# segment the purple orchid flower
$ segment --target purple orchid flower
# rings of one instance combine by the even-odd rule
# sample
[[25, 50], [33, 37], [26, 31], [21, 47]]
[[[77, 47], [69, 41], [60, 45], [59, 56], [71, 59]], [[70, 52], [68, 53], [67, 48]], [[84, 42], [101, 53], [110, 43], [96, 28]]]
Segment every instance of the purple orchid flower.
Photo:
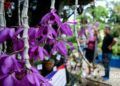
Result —
[[38, 39], [39, 43], [44, 43], [46, 40], [51, 39], [55, 39], [57, 37], [57, 33], [56, 32], [52, 27], [48, 26], [44, 25], [46, 26], [42, 26], [38, 31], [36, 34], [36, 39]]
[[43, 17], [40, 22], [40, 24], [48, 24], [48, 21], [50, 21], [50, 17], [53, 15], [50, 13], [48, 13], [44, 16]]
[[55, 13], [57, 11], [53, 9], [53, 10], [50, 11], [52, 12], [47, 13], [41, 20], [40, 24], [44, 24], [42, 25], [47, 24], [50, 22], [52, 25], [55, 21], [60, 27], [62, 23], [59, 16]]
[[31, 69], [24, 71], [23, 71], [19, 73], [17, 73], [17, 78], [19, 75], [19, 78], [21, 78], [21, 74], [23, 74], [23, 76], [21, 80], [18, 80], [18, 79], [14, 77], [14, 78], [15, 82], [14, 80], [15, 86], [44, 86], [43, 84], [45, 84], [45, 86], [50, 86], [52, 85], [48, 82], [48, 80], [44, 78], [44, 77], [39, 74], [39, 71], [32, 67]]
[[30, 46], [35, 46], [36, 45], [36, 41], [37, 35], [36, 35], [39, 29], [40, 28], [32, 28], [34, 27], [30, 28], [28, 32], [29, 38], [29, 42]]
[[71, 51], [75, 49], [75, 48], [72, 42], [67, 42], [67, 44], [70, 48]]
[[46, 55], [47, 57], [49, 55], [47, 51], [42, 47], [38, 46], [33, 46], [35, 47], [31, 47], [29, 51], [29, 53], [30, 57], [35, 59], [39, 59], [43, 61]]
[[15, 34], [15, 30], [12, 28], [6, 28], [0, 31], [0, 43], [4, 43], [3, 42], [10, 38], [13, 38]]
[[0, 60], [1, 64], [0, 62], [1, 66], [0, 64], [1, 73], [3, 74], [7, 74], [11, 73], [15, 71], [19, 71], [21, 67], [20, 63], [19, 65], [17, 58], [16, 60], [16, 55], [10, 55], [12, 56], [5, 55], [1, 55]]
[[13, 78], [15, 71], [20, 71], [22, 66], [19, 64], [16, 58], [16, 55], [10, 55], [12, 56], [6, 55], [1, 55], [0, 58], [0, 85], [2, 82], [2, 86], [14, 86], [14, 82]]
[[35, 28], [31, 27], [28, 32], [29, 36], [30, 41], [31, 40], [36, 38], [36, 33], [38, 32], [39, 28]]
[[25, 68], [23, 64], [19, 62], [16, 58], [16, 55], [10, 55], [12, 56], [5, 55], [1, 55], [0, 58], [0, 84], [3, 86], [51, 86], [51, 85], [48, 81], [48, 80], [43, 77], [39, 74], [39, 70], [38, 72], [35, 68], [27, 69]]
[[61, 26], [61, 31], [68, 36], [72, 36], [73, 35], [72, 31], [70, 27], [67, 23], [63, 23]]
[[52, 27], [48, 26], [48, 37], [49, 39], [53, 39], [57, 37], [57, 33], [56, 32]]
[[26, 77], [30, 83], [34, 86], [52, 86], [50, 85], [52, 84], [48, 83], [48, 80], [44, 78], [44, 77], [40, 75], [38, 71], [34, 68], [31, 68], [31, 73], [28, 73], [26, 76]]
[[21, 39], [16, 38], [12, 39], [13, 43], [13, 47], [14, 51], [18, 51], [22, 49], [24, 49], [24, 41]]
[[56, 51], [61, 54], [65, 56], [67, 55], [67, 49], [64, 41], [60, 41], [55, 44], [54, 45], [52, 51], [52, 53], [56, 52]]
[[43, 26], [41, 27], [40, 27], [36, 34], [36, 39], [38, 43], [39, 44], [44, 43], [47, 38], [47, 36], [48, 30], [44, 28], [46, 28], [47, 27]]
[[53, 28], [49, 26], [45, 26], [44, 25], [43, 30], [41, 35], [45, 38], [48, 39], [46, 38], [51, 39], [55, 39], [53, 38], [57, 36], [57, 34]]
[[62, 32], [67, 35], [70, 36], [74, 35], [73, 34], [70, 27], [67, 23], [66, 21], [66, 23], [62, 23], [59, 16], [55, 13], [56, 11], [55, 10], [51, 10], [51, 12], [47, 14], [42, 18], [41, 23], [41, 24], [45, 25], [43, 24], [47, 24], [48, 26], [49, 22], [50, 21], [54, 21], [54, 24], [56, 22], [58, 26], [59, 27], [60, 27]]
[[55, 18], [55, 23], [56, 21], [58, 25], [61, 26], [62, 22], [60, 19], [60, 17], [56, 14], [56, 10], [54, 9], [52, 10], [51, 11], [52, 14]]
[[21, 36], [20, 34], [23, 32], [23, 28], [18, 28], [15, 33], [15, 37], [16, 36], [20, 35]]

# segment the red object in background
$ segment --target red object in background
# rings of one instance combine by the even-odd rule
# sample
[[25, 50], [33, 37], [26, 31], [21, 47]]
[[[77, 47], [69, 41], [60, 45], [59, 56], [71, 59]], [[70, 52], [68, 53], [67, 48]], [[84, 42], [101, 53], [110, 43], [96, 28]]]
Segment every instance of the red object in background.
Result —
[[11, 2], [5, 2], [4, 5], [5, 10], [9, 9], [11, 6]]
[[58, 70], [65, 68], [65, 65], [64, 64], [60, 66], [59, 65]]

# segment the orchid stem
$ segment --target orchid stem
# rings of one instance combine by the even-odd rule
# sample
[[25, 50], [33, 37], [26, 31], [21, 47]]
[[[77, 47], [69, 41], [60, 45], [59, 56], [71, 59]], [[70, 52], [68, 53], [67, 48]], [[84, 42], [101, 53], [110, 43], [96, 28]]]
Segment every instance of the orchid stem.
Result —
[[9, 55], [19, 54], [20, 52], [24, 51], [24, 48], [23, 48], [19, 50], [11, 53]]

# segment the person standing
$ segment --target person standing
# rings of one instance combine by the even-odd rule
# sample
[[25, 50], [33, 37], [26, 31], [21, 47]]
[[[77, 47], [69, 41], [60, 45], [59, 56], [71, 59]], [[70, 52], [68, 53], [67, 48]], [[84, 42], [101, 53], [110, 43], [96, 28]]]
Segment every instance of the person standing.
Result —
[[80, 47], [82, 50], [84, 54], [86, 46], [87, 38], [85, 30], [85, 27], [81, 27], [80, 32], [79, 30], [78, 34], [79, 39]]
[[104, 80], [108, 80], [109, 79], [110, 67], [110, 62], [112, 55], [112, 46], [117, 42], [115, 40], [110, 33], [111, 32], [111, 28], [108, 26], [106, 26], [104, 30], [104, 34], [105, 34], [103, 41], [102, 48], [102, 53], [103, 65], [105, 69], [105, 75], [103, 77]]
[[[96, 47], [97, 47], [97, 44], [96, 44], [98, 39], [98, 32], [97, 29], [95, 29], [96, 27], [94, 28], [94, 26], [92, 26], [88, 33], [87, 47], [86, 48], [85, 56], [91, 65], [91, 66], [88, 66], [88, 69], [89, 69], [88, 73], [91, 76], [92, 73], [93, 73], [94, 67], [96, 66], [94, 65], [95, 57], [96, 56]], [[92, 67], [91, 67], [92, 66]]]

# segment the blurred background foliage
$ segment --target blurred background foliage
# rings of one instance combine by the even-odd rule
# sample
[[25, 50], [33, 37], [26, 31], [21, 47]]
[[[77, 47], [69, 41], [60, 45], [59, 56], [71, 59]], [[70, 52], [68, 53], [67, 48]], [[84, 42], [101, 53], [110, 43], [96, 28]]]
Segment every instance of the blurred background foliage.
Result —
[[[98, 6], [94, 6], [94, 4], [92, 4], [85, 9], [84, 9], [82, 14], [77, 16], [77, 21], [79, 21], [79, 22], [83, 19], [87, 19], [89, 23], [93, 23], [92, 24], [96, 22], [97, 21], [98, 21], [100, 25], [99, 26], [99, 32], [101, 37], [99, 38], [101, 39], [99, 44], [98, 45], [98, 46], [101, 52], [102, 41], [104, 36], [102, 35], [104, 35], [103, 30], [105, 26], [106, 25], [110, 25], [112, 29], [111, 32], [111, 34], [117, 39], [117, 43], [116, 43], [114, 47], [113, 45], [113, 54], [116, 55], [120, 55], [120, 2], [111, 2], [113, 6], [113, 8], [108, 8], [100, 5]], [[80, 25], [77, 26], [80, 27]]]

